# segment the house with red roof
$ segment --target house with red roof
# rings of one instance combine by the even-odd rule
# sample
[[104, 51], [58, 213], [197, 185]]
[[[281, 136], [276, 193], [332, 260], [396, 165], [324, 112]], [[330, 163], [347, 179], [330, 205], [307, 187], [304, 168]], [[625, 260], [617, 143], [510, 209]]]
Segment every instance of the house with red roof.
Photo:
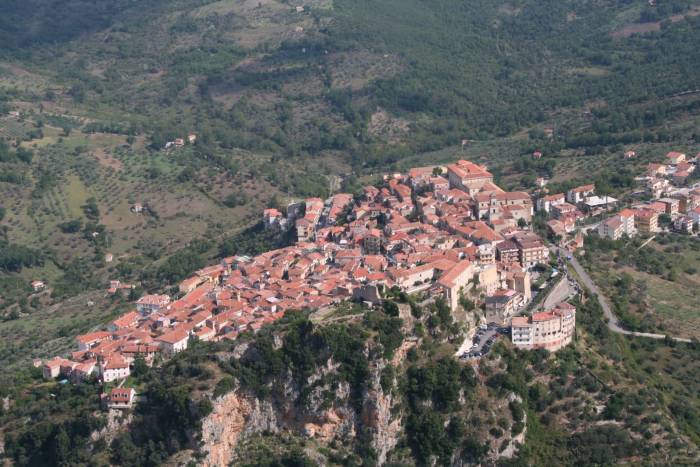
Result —
[[143, 315], [148, 315], [152, 313], [161, 311], [166, 309], [170, 303], [170, 298], [168, 295], [160, 294], [151, 294], [149, 295], [145, 295], [138, 299], [136, 303], [137, 311]]
[[100, 371], [103, 382], [108, 383], [113, 381], [127, 378], [130, 374], [130, 368], [128, 363], [120, 354], [114, 354], [106, 358], [107, 359], [101, 364]]
[[676, 165], [686, 160], [686, 154], [680, 152], [674, 151], [670, 151], [672, 152], [667, 153], [665, 157], [667, 163], [671, 165]]
[[468, 284], [474, 276], [474, 267], [470, 261], [466, 260], [462, 260], [456, 264], [438, 279], [437, 284], [442, 290], [446, 300], [449, 305], [451, 310], [456, 310], [458, 306], [460, 295], [463, 291], [467, 292], [469, 288]]
[[183, 327], [177, 327], [154, 339], [158, 342], [158, 343], [165, 354], [171, 356], [187, 348], [189, 336], [189, 331]]
[[109, 394], [103, 394], [102, 399], [103, 408], [119, 410], [130, 409], [133, 405], [135, 400], [136, 394], [135, 390], [132, 388], [112, 388]]
[[109, 332], [103, 331], [98, 331], [90, 333], [77, 336], [76, 340], [78, 344], [79, 350], [86, 350], [91, 348], [95, 346], [104, 340], [109, 339], [111, 335]]
[[124, 314], [118, 318], [113, 321], [107, 328], [109, 332], [114, 332], [121, 329], [134, 328], [137, 326], [140, 316], [140, 314], [136, 311], [131, 311]]

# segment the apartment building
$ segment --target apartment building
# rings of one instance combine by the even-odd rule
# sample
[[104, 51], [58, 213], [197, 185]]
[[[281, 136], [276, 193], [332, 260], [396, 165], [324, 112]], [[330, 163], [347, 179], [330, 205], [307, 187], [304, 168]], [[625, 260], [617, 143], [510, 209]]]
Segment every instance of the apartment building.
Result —
[[632, 237], [638, 232], [635, 226], [635, 214], [633, 210], [629, 209], [625, 209], [618, 214], [600, 223], [598, 231], [600, 237], [612, 240], [616, 240], [625, 235]]
[[641, 208], [636, 210], [634, 220], [635, 218], [635, 226], [638, 232], [644, 235], [649, 235], [658, 232], [658, 213], [651, 209]]
[[574, 205], [580, 203], [584, 202], [587, 197], [593, 195], [596, 187], [592, 184], [581, 186], [568, 190], [566, 194], [566, 201]]
[[520, 255], [518, 247], [515, 243], [509, 240], [505, 240], [497, 244], [496, 249], [498, 258], [501, 262], [508, 263], [518, 262], [520, 258]]
[[532, 267], [539, 263], [547, 263], [549, 256], [549, 251], [545, 244], [537, 235], [530, 233], [524, 233], [526, 234], [515, 235], [512, 239], [518, 248], [519, 252], [519, 260], [521, 265], [528, 268]]
[[558, 350], [570, 343], [575, 331], [575, 307], [567, 303], [562, 303], [551, 311], [535, 313], [530, 317], [514, 317], [511, 321], [511, 331], [512, 341], [515, 346], [525, 349], [532, 349], [543, 348], [553, 352]]

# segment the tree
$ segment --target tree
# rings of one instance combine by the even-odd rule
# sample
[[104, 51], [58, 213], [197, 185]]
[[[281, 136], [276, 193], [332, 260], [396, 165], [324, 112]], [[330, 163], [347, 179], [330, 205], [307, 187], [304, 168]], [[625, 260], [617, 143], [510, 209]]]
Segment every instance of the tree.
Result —
[[186, 167], [179, 173], [177, 177], [177, 181], [183, 183], [189, 181], [193, 179], [195, 175], [195, 170], [191, 167]]
[[386, 314], [390, 316], [397, 317], [399, 316], [399, 309], [398, 305], [394, 302], [390, 300], [384, 300], [382, 304], [383, 309]]
[[134, 359], [133, 365], [133, 369], [132, 373], [136, 378], [140, 378], [144, 376], [148, 373], [149, 369], [147, 364], [143, 356], [139, 355]]
[[64, 427], [62, 425], [55, 436], [54, 441], [53, 455], [56, 465], [64, 465], [68, 463], [71, 452], [71, 443], [68, 435]]
[[17, 158], [23, 162], [27, 164], [30, 164], [33, 158], [34, 154], [32, 150], [24, 148], [20, 146], [20, 147], [17, 148], [16, 153]]
[[90, 197], [82, 207], [84, 214], [90, 219], [94, 221], [98, 221], [100, 217], [100, 211], [98, 206], [97, 201], [94, 197]]

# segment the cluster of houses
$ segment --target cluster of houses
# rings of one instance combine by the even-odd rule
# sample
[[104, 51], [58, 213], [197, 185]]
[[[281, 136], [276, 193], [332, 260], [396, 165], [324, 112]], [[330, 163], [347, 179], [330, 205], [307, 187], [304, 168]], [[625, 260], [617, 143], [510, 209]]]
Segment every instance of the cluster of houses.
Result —
[[561, 245], [572, 251], [583, 246], [583, 237], [576, 224], [587, 217], [599, 214], [603, 210], [608, 209], [616, 204], [617, 200], [609, 196], [596, 196], [594, 184], [588, 184], [569, 189], [566, 193], [547, 194], [538, 198], [536, 204], [537, 210], [546, 214], [549, 219], [547, 223], [548, 228], [555, 238], [559, 237]]
[[685, 154], [674, 151], [668, 153], [664, 164], [655, 163], [649, 164], [645, 176], [638, 179], [645, 184], [646, 192], [651, 201], [636, 204], [613, 215], [604, 220], [598, 227], [598, 232], [601, 237], [616, 240], [625, 236], [632, 237], [638, 234], [645, 235], [652, 235], [661, 230], [659, 223], [659, 216], [666, 215], [670, 220], [672, 229], [680, 233], [691, 234], [700, 222], [700, 188], [686, 186], [689, 175], [695, 171], [697, 159], [690, 161]]
[[[131, 364], [140, 356], [149, 365], [159, 356], [168, 357], [187, 348], [192, 339], [209, 340], [235, 339], [242, 332], [254, 332], [282, 317], [288, 309], [321, 309], [349, 299], [376, 304], [386, 290], [395, 287], [407, 293], [421, 292], [426, 297], [443, 297], [453, 311], [458, 309], [463, 296], [484, 306], [487, 320], [505, 323], [531, 300], [531, 268], [549, 260], [549, 250], [543, 240], [527, 227], [533, 216], [533, 202], [526, 192], [506, 192], [493, 183], [493, 175], [483, 166], [462, 159], [445, 167], [424, 167], [386, 176], [382, 186], [365, 186], [361, 196], [337, 194], [326, 200], [313, 198], [289, 205], [284, 215], [278, 209], [266, 209], [262, 215], [267, 228], [296, 228], [298, 242], [291, 246], [253, 256], [224, 257], [219, 263], [201, 270], [179, 284], [179, 299], [163, 295], [144, 295], [135, 304], [135, 309], [114, 320], [106, 329], [76, 337], [77, 349], [67, 358], [58, 357], [42, 364], [46, 378], [62, 377], [77, 382], [93, 376], [107, 383], [129, 377]], [[116, 281], [109, 285], [112, 292], [126, 287]]]
[[[158, 358], [166, 358], [186, 349], [194, 338], [202, 341], [234, 339], [242, 332], [254, 332], [284, 316], [286, 310], [327, 308], [348, 299], [375, 304], [389, 288], [444, 299], [453, 312], [459, 309], [463, 297], [482, 305], [487, 322], [511, 323], [513, 344], [523, 348], [544, 348], [554, 351], [570, 343], [575, 329], [575, 308], [566, 303], [528, 317], [515, 316], [531, 301], [531, 269], [549, 260], [549, 250], [544, 241], [529, 228], [535, 207], [549, 216], [548, 227], [572, 251], [584, 243], [576, 222], [587, 216], [607, 212], [618, 203], [614, 198], [596, 195], [594, 184], [572, 188], [565, 193], [547, 194], [534, 201], [525, 192], [506, 192], [496, 185], [487, 167], [461, 159], [444, 167], [420, 167], [385, 176], [381, 186], [364, 186], [361, 195], [336, 194], [327, 199], [313, 198], [288, 205], [285, 211], [270, 207], [262, 212], [266, 229], [296, 230], [296, 244], [254, 256], [230, 256], [180, 282], [178, 299], [165, 295], [146, 295], [137, 300], [134, 309], [114, 320], [104, 329], [76, 337], [76, 351], [41, 363], [45, 378], [63, 378], [76, 383], [95, 376], [106, 384], [128, 378], [135, 360], [142, 357], [149, 366]], [[676, 230], [690, 232], [700, 219], [700, 189], [683, 186], [696, 166], [681, 153], [670, 152], [665, 164], [651, 164], [643, 180], [653, 201], [619, 211], [599, 224], [599, 236], [613, 239], [657, 232], [659, 215], [669, 214]], [[117, 388], [102, 396], [105, 406], [112, 408], [128, 408], [134, 400], [133, 388]], [[111, 281], [109, 291], [131, 290], [132, 286]]]
[[179, 148], [185, 146], [186, 143], [193, 145], [197, 142], [197, 134], [188, 134], [187, 138], [177, 138], [173, 141], [169, 141], [165, 143], [164, 148], [167, 150], [173, 148]]

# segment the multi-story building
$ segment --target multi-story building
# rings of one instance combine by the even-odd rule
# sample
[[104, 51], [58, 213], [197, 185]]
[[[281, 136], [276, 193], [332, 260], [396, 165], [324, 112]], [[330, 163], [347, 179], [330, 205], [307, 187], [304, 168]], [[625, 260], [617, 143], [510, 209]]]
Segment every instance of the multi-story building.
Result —
[[491, 264], [495, 263], [495, 249], [492, 244], [486, 244], [478, 245], [477, 250], [477, 255], [476, 255], [480, 265]]
[[673, 225], [674, 230], [681, 233], [687, 234], [691, 234], [693, 230], [694, 222], [690, 217], [686, 216], [679, 216], [674, 220]]
[[408, 177], [410, 181], [411, 187], [415, 189], [420, 187], [424, 187], [430, 184], [431, 179], [433, 178], [436, 173], [442, 173], [442, 169], [439, 167], [429, 166], [427, 167], [423, 167], [411, 168], [408, 173]]
[[474, 269], [472, 264], [467, 260], [462, 260], [451, 269], [444, 274], [438, 281], [438, 285], [443, 289], [446, 299], [452, 310], [457, 309], [459, 297], [461, 292], [467, 292], [467, 285], [474, 275]]
[[575, 205], [568, 203], [564, 202], [551, 206], [551, 212], [552, 216], [556, 219], [560, 219], [569, 216], [575, 216], [578, 210]]
[[169, 355], [173, 355], [187, 348], [189, 337], [189, 332], [185, 329], [176, 327], [172, 330], [155, 339], [165, 354]]
[[518, 246], [513, 242], [509, 240], [505, 240], [497, 244], [496, 248], [498, 259], [502, 262], [507, 263], [518, 262], [520, 257]]
[[518, 247], [520, 264], [524, 267], [532, 267], [539, 263], [546, 263], [549, 257], [549, 250], [541, 239], [536, 235], [531, 233], [515, 235], [512, 239]]
[[551, 207], [565, 203], [566, 199], [564, 193], [558, 193], [560, 194], [549, 195], [542, 197], [537, 200], [537, 210], [540, 211], [550, 212]]
[[424, 264], [408, 269], [390, 269], [389, 274], [397, 286], [408, 293], [412, 293], [428, 286], [434, 278], [436, 273], [435, 266], [432, 264]]
[[566, 201], [572, 204], [576, 204], [584, 202], [587, 197], [593, 195], [596, 187], [592, 184], [581, 186], [568, 190], [566, 194]]
[[688, 212], [688, 215], [695, 225], [700, 223], [700, 207], [696, 207]]
[[512, 341], [515, 346], [526, 349], [544, 348], [550, 351], [557, 351], [571, 342], [575, 331], [575, 307], [567, 303], [562, 303], [551, 311], [535, 313], [530, 317], [514, 317], [511, 321], [511, 331]]
[[309, 241], [314, 239], [314, 224], [310, 220], [305, 217], [295, 220], [295, 224], [297, 235], [297, 241], [302, 242]]
[[700, 206], [700, 192], [694, 191], [689, 192], [676, 194], [672, 197], [679, 200], [679, 212], [684, 214], [688, 214], [696, 208]]
[[120, 379], [126, 379], [130, 374], [130, 366], [121, 356], [116, 356], [101, 364], [100, 370], [103, 382], [108, 383]]
[[278, 225], [282, 219], [282, 215], [280, 211], [274, 208], [268, 208], [263, 210], [263, 221], [265, 228], [270, 228]]
[[663, 198], [658, 200], [665, 205], [665, 213], [674, 216], [679, 213], [680, 205], [680, 200], [673, 198]]
[[533, 214], [532, 201], [529, 195], [523, 192], [499, 192], [497, 193], [482, 193], [478, 194], [474, 197], [476, 202], [477, 218], [491, 220], [500, 219], [506, 217], [512, 217], [517, 220], [521, 218], [530, 223]]
[[668, 180], [661, 178], [651, 177], [646, 183], [646, 188], [645, 192], [650, 196], [655, 199], [659, 198], [668, 191], [670, 185]]
[[472, 195], [477, 193], [485, 184], [493, 181], [493, 175], [482, 167], [472, 162], [463, 160], [460, 160], [453, 164], [448, 165], [448, 178], [451, 188], [457, 188], [465, 191]]
[[620, 216], [614, 216], [601, 222], [598, 228], [598, 233], [600, 237], [612, 240], [617, 240], [622, 237], [624, 233], [623, 224], [621, 220]]
[[637, 233], [634, 221], [635, 215], [634, 211], [630, 209], [625, 209], [618, 214], [602, 222], [601, 223], [598, 228], [599, 237], [615, 240], [619, 239], [624, 235], [631, 237]]
[[638, 232], [645, 235], [652, 234], [658, 232], [658, 213], [652, 209], [640, 208], [635, 211], [635, 226]]
[[515, 313], [519, 306], [524, 305], [524, 299], [522, 295], [515, 290], [509, 289], [504, 290], [497, 290], [494, 294], [487, 296], [485, 300], [486, 314], [486, 319], [490, 322], [499, 322], [503, 323]]
[[167, 295], [145, 295], [139, 299], [136, 303], [136, 307], [138, 312], [144, 315], [147, 315], [152, 313], [161, 311], [167, 308], [170, 303], [170, 297]]

